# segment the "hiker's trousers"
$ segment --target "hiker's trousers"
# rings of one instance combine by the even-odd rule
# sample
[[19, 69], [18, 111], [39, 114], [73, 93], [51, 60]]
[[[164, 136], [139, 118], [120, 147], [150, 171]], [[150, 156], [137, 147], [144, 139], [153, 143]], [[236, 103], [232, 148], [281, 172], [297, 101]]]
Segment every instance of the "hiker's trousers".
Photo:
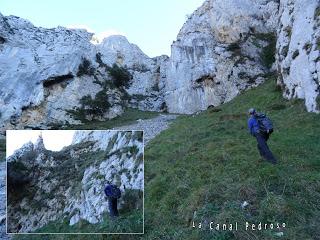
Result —
[[117, 207], [117, 198], [115, 198], [109, 197], [108, 200], [109, 212], [111, 217], [114, 217], [119, 215]]
[[269, 138], [269, 134], [267, 133], [256, 133], [255, 135], [258, 145], [257, 145], [260, 155], [265, 159], [273, 164], [276, 164], [277, 162], [276, 158], [274, 156], [269, 148], [267, 144], [267, 142]]

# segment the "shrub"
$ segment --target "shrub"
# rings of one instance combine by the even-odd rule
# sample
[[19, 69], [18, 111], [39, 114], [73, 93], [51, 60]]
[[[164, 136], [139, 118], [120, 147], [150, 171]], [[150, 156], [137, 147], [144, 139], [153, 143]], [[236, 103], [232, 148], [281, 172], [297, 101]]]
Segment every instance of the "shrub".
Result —
[[287, 56], [289, 48], [289, 46], [284, 46], [281, 51], [281, 55], [285, 58]]
[[291, 38], [292, 32], [292, 28], [289, 26], [287, 26], [284, 30], [289, 38]]
[[129, 87], [129, 83], [132, 78], [132, 76], [129, 72], [128, 70], [123, 67], [118, 66], [117, 64], [113, 64], [113, 66], [111, 67], [106, 67], [107, 72], [108, 71], [112, 78], [114, 85], [119, 88], [125, 87], [125, 88]]
[[80, 101], [81, 107], [78, 107], [73, 110], [69, 110], [68, 113], [74, 117], [75, 119], [83, 121], [86, 120], [88, 115], [91, 115], [93, 118], [98, 117], [102, 117], [107, 110], [111, 107], [111, 105], [108, 100], [108, 96], [105, 90], [102, 90], [96, 94], [95, 98], [92, 98], [91, 95], [87, 95], [81, 98]]
[[240, 50], [240, 48], [239, 43], [231, 43], [227, 48], [228, 51], [233, 51]]
[[303, 48], [308, 54], [310, 53], [312, 46], [313, 45], [309, 42], [305, 43], [305, 44]]
[[77, 77], [80, 77], [84, 75], [93, 75], [94, 73], [94, 69], [91, 65], [91, 63], [88, 59], [84, 58], [82, 58], [82, 62], [79, 66], [78, 68]]
[[140, 190], [131, 189], [127, 189], [124, 194], [123, 193], [122, 199], [124, 202], [120, 211], [123, 213], [133, 211], [131, 210], [137, 209], [141, 209], [142, 207], [143, 196], [143, 192]]
[[295, 59], [299, 54], [299, 50], [295, 50], [293, 54], [292, 55], [292, 59]]
[[89, 114], [101, 116], [109, 109], [111, 105], [108, 101], [108, 97], [106, 92], [102, 90], [103, 91], [98, 92], [93, 100], [90, 95], [88, 95], [83, 97], [80, 101], [81, 105], [82, 103], [82, 108], [86, 110], [87, 114]]
[[100, 66], [104, 67], [105, 65], [102, 60], [101, 57], [102, 56], [101, 53], [97, 53], [96, 56], [96, 61], [99, 65]]
[[268, 45], [263, 48], [261, 53], [260, 58], [262, 62], [267, 68], [271, 68], [271, 67], [275, 60], [276, 46], [276, 36], [273, 34], [263, 34], [263, 36], [258, 36], [263, 40], [267, 41], [268, 43]]

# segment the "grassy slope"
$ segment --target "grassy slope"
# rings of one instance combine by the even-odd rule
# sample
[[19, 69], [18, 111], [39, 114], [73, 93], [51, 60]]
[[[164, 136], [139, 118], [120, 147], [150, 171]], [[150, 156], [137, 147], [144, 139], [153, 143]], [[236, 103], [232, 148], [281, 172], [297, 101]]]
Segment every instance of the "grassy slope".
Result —
[[[208, 111], [196, 116], [183, 116], [178, 118], [169, 129], [163, 132], [148, 145], [145, 150], [145, 234], [142, 239], [274, 239], [273, 231], [247, 232], [241, 229], [236, 232], [211, 232], [207, 230], [196, 230], [191, 228], [191, 220], [206, 220], [220, 222], [230, 219], [240, 223], [246, 221], [254, 222], [283, 221], [287, 223], [287, 228], [283, 230], [284, 236], [280, 239], [312, 239], [320, 235], [317, 221], [320, 217], [320, 137], [320, 115], [306, 113], [302, 101], [287, 101], [282, 98], [280, 92], [275, 90], [275, 82], [271, 80], [261, 86], [245, 93], [228, 103], [223, 105], [220, 112]], [[255, 139], [248, 134], [246, 127], [247, 117], [245, 113], [249, 107], [255, 107], [259, 110], [265, 110], [274, 122], [275, 130], [269, 142], [270, 147], [281, 162], [276, 166], [260, 161]], [[97, 236], [90, 236], [90, 239], [139, 239], [139, 236]], [[61, 235], [59, 239], [88, 239], [88, 236], [65, 236]], [[240, 205], [245, 200], [251, 204], [245, 210], [241, 210]], [[193, 218], [195, 210], [197, 215]]]
[[[250, 221], [254, 222], [283, 221], [287, 223], [283, 239], [312, 239], [320, 235], [316, 220], [320, 218], [320, 116], [312, 113], [306, 113], [302, 101], [289, 102], [282, 99], [280, 92], [276, 91], [274, 81], [270, 80], [258, 88], [247, 92], [221, 107], [221, 112], [208, 111], [196, 117], [180, 117], [168, 131], [164, 132], [147, 147], [145, 156], [146, 208], [147, 229], [150, 239], [167, 235], [173, 236], [177, 239], [273, 239], [272, 231], [252, 232], [240, 231], [232, 233], [226, 233], [195, 230], [190, 227], [190, 222], [195, 211], [198, 211], [195, 220], [211, 220], [222, 223], [230, 219], [240, 222]], [[247, 117], [245, 113], [249, 107], [255, 107], [259, 110], [266, 110], [269, 115], [274, 120], [275, 130], [269, 142], [270, 147], [281, 162], [276, 167], [264, 162], [260, 162], [255, 139], [248, 134], [246, 127]], [[240, 205], [246, 199], [250, 204], [247, 210], [241, 210]]]

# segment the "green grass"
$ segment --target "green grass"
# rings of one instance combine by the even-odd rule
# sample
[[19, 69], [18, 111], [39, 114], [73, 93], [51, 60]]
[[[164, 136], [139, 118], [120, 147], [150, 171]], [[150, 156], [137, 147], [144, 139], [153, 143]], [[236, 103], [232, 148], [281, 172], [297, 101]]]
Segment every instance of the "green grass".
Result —
[[[149, 239], [165, 238], [165, 236], [172, 236], [176, 239], [275, 239], [273, 230], [251, 232], [240, 229], [236, 232], [217, 232], [206, 230], [196, 230], [191, 227], [192, 220], [199, 221], [210, 220], [222, 223], [230, 221], [237, 221], [240, 226], [246, 221], [266, 223], [276, 221], [287, 223], [287, 228], [283, 229], [284, 235], [283, 239], [313, 239], [319, 235], [318, 220], [320, 216], [320, 137], [320, 116], [312, 113], [306, 113], [303, 101], [287, 101], [282, 98], [280, 92], [276, 90], [274, 80], [271, 80], [257, 88], [247, 92], [221, 107], [222, 111], [214, 112], [209, 110], [195, 117], [186, 116], [178, 118], [168, 131], [163, 132], [147, 146], [145, 156], [145, 184], [146, 232]], [[246, 111], [251, 107], [267, 112], [274, 122], [275, 130], [269, 142], [270, 147], [280, 162], [276, 167], [265, 162], [261, 162], [256, 145], [256, 140], [247, 133], [247, 120]], [[249, 201], [249, 206], [244, 210], [240, 209], [240, 204], [244, 201]]]
[[117, 219], [112, 220], [107, 214], [105, 214], [101, 223], [95, 224], [91, 224], [84, 220], [82, 220], [73, 226], [69, 226], [69, 220], [67, 219], [59, 221], [52, 222], [42, 228], [39, 229], [35, 232], [40, 233], [48, 233], [48, 232], [52, 233], [56, 232], [71, 233], [143, 233], [143, 214], [141, 209], [139, 210], [134, 210], [130, 212], [125, 213], [120, 215]]
[[127, 108], [124, 113], [122, 115], [110, 120], [106, 121], [88, 121], [81, 125], [70, 125], [62, 128], [65, 129], [74, 129], [78, 130], [85, 129], [89, 130], [93, 129], [95, 130], [106, 129], [110, 129], [112, 128], [130, 124], [139, 119], [147, 119], [155, 117], [159, 115], [159, 113], [157, 112], [153, 112], [141, 111], [137, 109]]
[[[288, 101], [284, 100], [273, 79], [258, 87], [246, 92], [232, 101], [221, 106], [219, 112], [208, 110], [196, 116], [181, 116], [167, 129], [150, 142], [145, 151], [145, 236], [90, 236], [90, 239], [218, 239], [316, 239], [320, 234], [318, 223], [320, 215], [320, 115], [306, 112], [303, 102], [298, 100]], [[280, 162], [276, 166], [260, 161], [255, 139], [247, 133], [247, 110], [250, 106], [265, 112], [274, 122], [275, 129], [268, 144]], [[245, 221], [270, 223], [275, 221], [284, 222], [288, 225], [283, 231], [284, 236], [280, 238], [274, 236], [275, 230], [245, 231], [242, 226], [237, 232], [220, 232], [192, 228], [192, 221], [207, 221], [224, 222], [237, 221], [241, 227]], [[48, 239], [87, 239], [86, 236], [61, 236]], [[249, 205], [243, 211], [239, 205], [244, 201], [248, 201]]]
[[6, 140], [4, 139], [0, 139], [0, 162], [5, 161], [6, 159]]
[[[54, 232], [62, 233], [91, 233], [89, 232], [98, 233], [143, 233], [143, 216], [141, 208], [133, 211], [125, 213], [120, 212], [121, 216], [116, 219], [111, 219], [108, 215], [104, 215], [102, 223], [92, 224], [83, 220], [72, 226], [69, 226], [69, 222], [68, 219], [63, 219], [65, 220], [51, 222], [45, 226], [37, 230], [36, 233], [56, 233]], [[80, 234], [72, 235], [25, 235], [21, 234], [23, 235], [16, 236], [12, 239], [21, 239], [19, 240], [30, 239], [34, 240], [43, 239], [55, 239], [59, 240], [76, 239], [88, 239], [92, 240], [105, 239], [109, 239], [110, 235], [78, 235]], [[129, 236], [135, 236], [133, 235], [126, 235]]]

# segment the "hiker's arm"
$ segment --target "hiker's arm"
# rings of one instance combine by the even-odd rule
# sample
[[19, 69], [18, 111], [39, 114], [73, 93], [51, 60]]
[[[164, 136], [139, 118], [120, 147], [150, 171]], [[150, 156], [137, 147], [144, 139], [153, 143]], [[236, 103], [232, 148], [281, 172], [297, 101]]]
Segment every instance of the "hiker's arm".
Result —
[[250, 134], [253, 135], [254, 135], [253, 132], [253, 122], [251, 118], [248, 120], [248, 129]]

